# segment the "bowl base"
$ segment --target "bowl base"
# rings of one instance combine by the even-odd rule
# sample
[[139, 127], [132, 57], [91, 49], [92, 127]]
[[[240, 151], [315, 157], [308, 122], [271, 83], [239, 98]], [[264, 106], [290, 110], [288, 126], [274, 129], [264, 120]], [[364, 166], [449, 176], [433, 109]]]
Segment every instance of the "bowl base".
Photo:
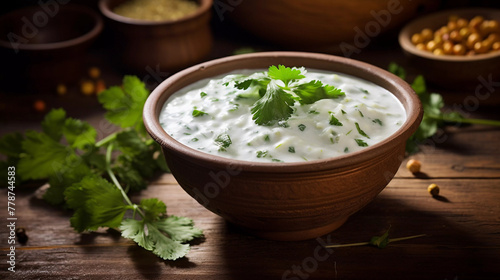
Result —
[[337, 229], [341, 226], [347, 221], [348, 217], [346, 217], [335, 221], [329, 224], [323, 226], [310, 229], [301, 230], [295, 231], [261, 231], [238, 226], [248, 233], [264, 239], [280, 241], [298, 241], [312, 239], [316, 238], [329, 233]]

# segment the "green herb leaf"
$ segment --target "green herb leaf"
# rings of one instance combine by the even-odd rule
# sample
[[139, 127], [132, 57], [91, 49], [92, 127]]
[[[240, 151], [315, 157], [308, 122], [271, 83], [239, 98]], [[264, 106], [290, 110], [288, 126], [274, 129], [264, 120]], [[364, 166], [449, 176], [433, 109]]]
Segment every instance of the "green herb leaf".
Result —
[[269, 154], [269, 152], [267, 151], [259, 151], [255, 152], [257, 153], [257, 158], [263, 158], [268, 156]]
[[196, 109], [194, 109], [192, 113], [193, 118], [194, 117], [198, 117], [202, 116], [207, 115], [207, 113]]
[[307, 83], [297, 85], [292, 89], [295, 94], [300, 97], [299, 102], [302, 104], [311, 104], [319, 100], [325, 99], [337, 98], [346, 94], [334, 86], [327, 85], [323, 85], [322, 81], [314, 80]]
[[119, 227], [123, 219], [125, 212], [128, 208], [124, 202], [121, 192], [113, 185], [101, 177], [96, 175], [88, 175], [79, 182], [72, 185], [64, 192], [68, 207], [76, 211], [70, 220], [71, 224], [78, 232], [82, 232], [86, 230], [95, 230], [101, 227]]
[[23, 135], [20, 133], [14, 132], [16, 133], [12, 133], [6, 134], [0, 138], [0, 153], [10, 157], [18, 158], [19, 156], [23, 151], [22, 143], [24, 139]]
[[219, 151], [226, 151], [227, 149], [232, 143], [230, 136], [227, 134], [221, 134], [216, 137], [215, 142], [216, 145], [219, 146]]
[[289, 82], [305, 78], [306, 77], [300, 73], [302, 72], [298, 69], [295, 69], [287, 67], [283, 65], [278, 65], [278, 67], [277, 67], [273, 65], [269, 67], [268, 72], [268, 76], [273, 79], [283, 81], [283, 82], [287, 88], [289, 83]]
[[298, 127], [300, 131], [304, 131], [306, 129], [306, 125], [302, 124], [299, 124]]
[[42, 126], [43, 132], [53, 139], [54, 141], [59, 142], [61, 139], [63, 133], [63, 129], [65, 125], [66, 117], [66, 112], [61, 108], [59, 109], [54, 109], [49, 112], [44, 118], [41, 124]]
[[388, 67], [389, 72], [390, 72], [396, 75], [402, 79], [405, 80], [406, 78], [406, 73], [405, 69], [401, 67], [397, 64], [393, 62], [391, 62]]
[[95, 144], [97, 132], [91, 125], [86, 122], [71, 118], [65, 119], [64, 126], [62, 131], [69, 145], [73, 148], [83, 149], [88, 146]]
[[359, 134], [370, 139], [370, 137], [362, 130], [357, 122], [355, 122], [355, 125], [357, 130]]
[[333, 112], [329, 112], [330, 114], [330, 118], [329, 123], [330, 125], [339, 126], [343, 126], [343, 124], [335, 117]]
[[142, 115], [144, 104], [149, 94], [143, 82], [142, 82], [135, 76], [125, 76], [123, 80], [123, 86], [121, 87], [114, 86], [101, 92], [98, 96], [99, 101], [107, 111], [106, 118], [112, 123], [118, 125], [123, 128], [132, 127], [145, 134], [145, 129], [143, 128]]
[[175, 241], [168, 237], [160, 231], [155, 223], [142, 220], [142, 221], [131, 219], [126, 219], [121, 223], [120, 229], [122, 232], [122, 236], [133, 240], [139, 245], [144, 248], [151, 251], [158, 256], [165, 260], [175, 260], [184, 257], [189, 250], [189, 244], [183, 244], [179, 241]]
[[288, 119], [291, 115], [293, 111], [292, 107], [295, 101], [292, 96], [292, 95], [286, 92], [275, 84], [276, 83], [272, 82], [267, 86], [267, 90], [264, 96], [255, 102], [255, 103], [251, 109], [251, 113], [253, 114], [253, 119], [256, 124], [269, 126], [274, 124], [278, 121]]
[[367, 147], [368, 145], [366, 142], [361, 139], [354, 139], [358, 145], [358, 146], [363, 147]]
[[157, 219], [161, 216], [166, 215], [166, 207], [165, 203], [156, 198], [151, 198], [147, 199], [142, 199], [140, 202], [139, 206], [144, 210], [145, 214], [145, 219], [153, 221]]
[[76, 157], [76, 155], [72, 149], [55, 141], [46, 134], [33, 131], [29, 131], [25, 133], [25, 139], [22, 143], [22, 147], [25, 155], [20, 159], [17, 167], [17, 171], [22, 180], [35, 179], [45, 179], [55, 175], [58, 171], [59, 168], [64, 167], [66, 162]]
[[375, 246], [379, 248], [384, 248], [389, 244], [389, 240], [388, 236], [389, 232], [389, 228], [382, 236], [375, 236], [370, 239], [369, 244]]

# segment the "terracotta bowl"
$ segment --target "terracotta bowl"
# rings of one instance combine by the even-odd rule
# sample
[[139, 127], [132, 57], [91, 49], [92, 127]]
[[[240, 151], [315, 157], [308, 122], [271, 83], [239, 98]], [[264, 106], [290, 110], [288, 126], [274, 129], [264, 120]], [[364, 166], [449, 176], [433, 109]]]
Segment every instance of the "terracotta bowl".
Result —
[[[394, 75], [374, 66], [342, 57], [320, 54], [293, 52], [265, 52], [235, 56], [214, 60], [191, 67], [172, 76], [159, 85], [152, 93], [145, 104], [143, 116], [146, 127], [150, 135], [162, 146], [165, 157], [172, 173], [182, 188], [206, 208], [231, 222], [260, 237], [278, 240], [300, 240], [312, 238], [328, 233], [339, 227], [353, 214], [369, 203], [392, 179], [404, 157], [405, 149], [405, 142], [418, 126], [422, 116], [421, 104], [409, 85]], [[276, 64], [283, 64], [290, 67], [297, 66], [333, 71], [355, 76], [376, 83], [393, 93], [403, 104], [407, 114], [407, 120], [400, 129], [387, 139], [364, 150], [333, 158], [306, 162], [284, 163], [263, 163], [228, 159], [204, 153], [186, 146], [173, 139], [164, 131], [159, 122], [159, 116], [162, 106], [171, 95], [180, 89], [199, 80], [239, 69], [263, 69]]]
[[440, 1], [430, 0], [398, 1], [374, 0], [357, 0], [343, 1], [321, 0], [276, 0], [272, 1], [262, 0], [243, 1], [221, 0], [234, 9], [219, 7], [216, 11], [219, 18], [229, 17], [238, 25], [260, 37], [283, 47], [288, 50], [299, 50], [316, 51], [332, 53], [341, 53], [346, 56], [344, 51], [347, 47], [341, 47], [341, 43], [348, 44], [354, 48], [363, 49], [376, 37], [400, 26], [413, 17], [421, 12], [435, 10]]
[[0, 17], [0, 59], [2, 63], [0, 69], [0, 80], [3, 90], [10, 90], [22, 92], [33, 91], [55, 90], [57, 84], [76, 82], [85, 71], [84, 65], [87, 51], [93, 42], [101, 32], [103, 28], [103, 22], [98, 13], [85, 6], [67, 4], [63, 5], [53, 2], [49, 8], [43, 5], [24, 8], [11, 12]]
[[113, 12], [113, 8], [126, 0], [99, 0], [99, 8], [109, 24], [111, 39], [114, 43], [110, 51], [117, 60], [118, 66], [138, 74], [148, 73], [148, 69], [171, 72], [179, 70], [199, 62], [210, 53], [213, 39], [209, 23], [211, 16], [212, 0], [199, 0], [200, 7], [194, 14], [172, 21], [150, 21], [133, 19], [121, 16]]
[[457, 15], [470, 20], [472, 18], [477, 15], [481, 15], [486, 19], [495, 19], [500, 21], [500, 10], [480, 8], [449, 10], [431, 14], [417, 19], [407, 24], [401, 31], [399, 35], [399, 42], [403, 50], [408, 57], [412, 64], [419, 68], [429, 82], [442, 87], [452, 89], [461, 89], [468, 88], [472, 89], [481, 84], [481, 77], [486, 80], [490, 80], [489, 76], [491, 76], [491, 80], [496, 81], [500, 80], [500, 51], [469, 56], [435, 55], [427, 51], [417, 49], [411, 42], [411, 36], [425, 28], [430, 28], [434, 31], [447, 23], [449, 15]]

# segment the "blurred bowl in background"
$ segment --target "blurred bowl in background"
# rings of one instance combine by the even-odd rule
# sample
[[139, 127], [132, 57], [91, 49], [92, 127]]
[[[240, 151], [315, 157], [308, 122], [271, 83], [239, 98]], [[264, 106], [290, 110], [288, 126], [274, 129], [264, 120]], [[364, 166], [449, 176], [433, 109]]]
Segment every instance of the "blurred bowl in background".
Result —
[[467, 55], [455, 56], [457, 55], [436, 55], [428, 51], [418, 49], [411, 41], [411, 35], [421, 32], [425, 28], [436, 30], [442, 26], [446, 25], [450, 16], [455, 15], [469, 20], [476, 16], [480, 15], [489, 20], [494, 19], [500, 22], [500, 10], [481, 8], [463, 9], [449, 10], [435, 13], [416, 19], [405, 26], [401, 31], [399, 35], [399, 43], [412, 64], [420, 70], [428, 81], [436, 85], [449, 89], [475, 89], [478, 85], [482, 84], [481, 76], [484, 81], [496, 81], [500, 80], [500, 51], [491, 52], [483, 54]]
[[[342, 42], [359, 49], [365, 48], [371, 39], [399, 26], [420, 12], [427, 11], [438, 7], [440, 1], [424, 0], [405, 1], [367, 0], [335, 1], [329, 0], [313, 0], [309, 1], [297, 0], [278, 0], [272, 1], [259, 0], [239, 1], [232, 11], [227, 13], [230, 18], [239, 25], [257, 36], [286, 48], [291, 49], [337, 53], [348, 51], [349, 45], [340, 46]], [[236, 1], [223, 0], [229, 6]]]
[[13, 11], [0, 17], [0, 60], [3, 64], [0, 68], [0, 81], [4, 90], [16, 92], [27, 91], [38, 92], [48, 90], [55, 90], [57, 84], [68, 84], [78, 81], [85, 69], [84, 64], [87, 50], [103, 29], [103, 22], [99, 14], [88, 7], [70, 4], [60, 4], [54, 1], [55, 4], [42, 4]]
[[176, 71], [199, 62], [210, 53], [213, 41], [210, 25], [212, 0], [198, 0], [200, 6], [195, 13], [177, 20], [152, 21], [133, 19], [119, 15], [113, 12], [114, 7], [128, 0], [100, 0], [99, 9], [107, 19], [110, 27], [110, 34], [113, 45], [109, 52], [116, 55], [118, 65], [128, 71], [132, 71], [136, 74], [144, 74], [152, 69], [156, 71]]

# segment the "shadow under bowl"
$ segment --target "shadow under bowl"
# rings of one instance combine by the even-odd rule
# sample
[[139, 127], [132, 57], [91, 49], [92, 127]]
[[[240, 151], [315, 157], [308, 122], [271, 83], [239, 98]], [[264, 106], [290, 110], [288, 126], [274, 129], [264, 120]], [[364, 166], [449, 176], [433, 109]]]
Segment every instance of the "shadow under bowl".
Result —
[[83, 66], [85, 62], [86, 52], [103, 29], [103, 23], [99, 14], [84, 6], [68, 4], [62, 5], [56, 3], [48, 8], [42, 5], [25, 8], [0, 16], [0, 56], [2, 63], [0, 70], [0, 80], [4, 87], [15, 92], [20, 92], [28, 90], [33, 91], [55, 90], [56, 85], [61, 83], [65, 84], [77, 81], [85, 70]]
[[[391, 73], [371, 65], [350, 59], [330, 55], [298, 52], [265, 52], [222, 58], [193, 66], [172, 76], [159, 85], [152, 93], [145, 104], [143, 116], [146, 127], [152, 138], [160, 144], [170, 170], [182, 188], [206, 208], [251, 233], [264, 238], [278, 240], [302, 240], [317, 237], [332, 231], [339, 227], [353, 214], [369, 203], [390, 181], [397, 171], [404, 157], [406, 141], [417, 128], [422, 118], [422, 108], [417, 96], [408, 84]], [[306, 162], [276, 163], [266, 163], [235, 160], [208, 154], [185, 146], [168, 135], [159, 123], [159, 115], [163, 105], [170, 96], [182, 88], [202, 79], [224, 74], [237, 69], [265, 69], [272, 65], [278, 64], [337, 72], [361, 78], [372, 82], [390, 91], [402, 102], [408, 118], [400, 129], [388, 138], [379, 143], [360, 151], [337, 157]]]
[[500, 80], [500, 51], [491, 52], [489, 53], [464, 56], [446, 55], [435, 55], [430, 52], [418, 49], [411, 41], [411, 35], [421, 32], [425, 28], [429, 28], [434, 31], [447, 24], [449, 16], [454, 15], [465, 18], [469, 20], [475, 16], [480, 15], [489, 20], [494, 19], [500, 22], [500, 10], [481, 8], [470, 8], [468, 9], [460, 9], [448, 10], [428, 15], [417, 19], [409, 23], [400, 31], [398, 40], [401, 47], [411, 63], [420, 70], [428, 81], [438, 86], [448, 89], [474, 89], [483, 84], [483, 80], [489, 80], [496, 81]]

